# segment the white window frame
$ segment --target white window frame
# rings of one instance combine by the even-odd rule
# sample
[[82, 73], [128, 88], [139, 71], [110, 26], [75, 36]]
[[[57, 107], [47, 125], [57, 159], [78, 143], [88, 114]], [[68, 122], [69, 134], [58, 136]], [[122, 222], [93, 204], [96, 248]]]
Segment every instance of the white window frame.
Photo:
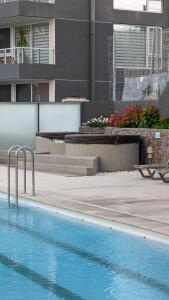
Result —
[[[151, 66], [149, 66], [149, 57], [153, 56], [151, 55], [153, 54], [149, 51], [150, 47], [150, 37], [149, 39], [150, 31], [151, 29], [155, 29], [160, 30], [161, 34], [160, 45], [160, 50], [159, 57], [161, 58], [161, 62], [159, 66], [159, 69], [162, 69], [162, 29], [163, 31], [162, 27], [160, 27], [148, 26], [149, 27], [144, 26], [132, 25], [130, 26], [137, 27], [145, 27], [146, 29], [146, 43], [145, 47], [146, 47], [145, 51], [146, 51], [145, 55], [146, 59], [145, 63], [145, 67], [131, 67], [119, 66], [115, 68], [120, 69], [135, 69], [142, 70], [147, 69], [147, 70], [151, 69]], [[114, 33], [112, 34], [116, 35], [116, 31], [113, 30]], [[156, 53], [157, 51], [157, 43], [156, 45]], [[114, 41], [117, 39], [113, 39]], [[114, 25], [116, 25], [115, 23]]]
[[[155, 53], [155, 59], [157, 56], [157, 52], [158, 54], [158, 55], [161, 60], [161, 62], [159, 66], [159, 69], [162, 69], [162, 27], [156, 27], [150, 26], [146, 28], [146, 69], [151, 69], [151, 66], [149, 66], [149, 58], [152, 58], [152, 52], [150, 48], [150, 30], [153, 29], [157, 31], [160, 31], [160, 45], [157, 44], [157, 41], [155, 47], [156, 48]], [[158, 50], [157, 48], [158, 46]]]
[[[148, 9], [144, 10], [145, 9], [141, 10], [137, 10], [133, 8], [134, 9], [129, 8], [131, 9], [123, 8], [115, 8], [114, 6], [114, 2], [115, 0], [113, 0], [113, 9], [116, 10], [126, 11], [141, 12], [152, 13], [163, 14], [163, 12], [164, 0], [161, 0], [161, 11], [157, 12], [159, 11], [152, 11], [151, 9], [151, 12], [148, 8], [149, 4], [149, 1], [152, 1], [150, 0], [146, 0], [146, 8]], [[117, 1], [119, 0], [116, 0]], [[144, 8], [144, 5], [143, 6]]]

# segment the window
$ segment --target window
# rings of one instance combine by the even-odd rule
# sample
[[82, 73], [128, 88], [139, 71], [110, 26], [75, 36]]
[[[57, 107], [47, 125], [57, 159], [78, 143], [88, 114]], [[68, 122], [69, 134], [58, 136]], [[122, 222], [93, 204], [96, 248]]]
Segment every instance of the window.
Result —
[[49, 102], [49, 83], [33, 83], [32, 86], [32, 101], [35, 102]]
[[31, 84], [16, 84], [16, 102], [31, 102]]
[[[49, 26], [48, 22], [43, 24], [38, 24], [28, 25], [21, 27], [19, 26], [15, 27], [15, 44], [19, 47], [25, 47], [24, 52], [24, 61], [27, 63], [41, 63], [48, 64], [49, 62]], [[20, 31], [21, 29], [24, 34], [25, 40], [24, 45], [20, 45]]]
[[11, 85], [0, 85], [0, 102], [11, 102]]
[[128, 68], [144, 68], [146, 64], [146, 28], [144, 27], [134, 26], [118, 25], [114, 25], [115, 43], [116, 68], [117, 67]]
[[16, 84], [16, 102], [49, 102], [49, 83], [33, 83], [31, 84]]
[[36, 63], [40, 62], [41, 63], [49, 63], [49, 49], [48, 51], [49, 45], [49, 24], [36, 24], [32, 26], [32, 45], [34, 49], [44, 48], [40, 51], [39, 52], [35, 50], [34, 51], [33, 58], [33, 62]]
[[0, 29], [0, 49], [6, 48], [10, 48], [10, 28], [2, 28], [4, 29]]
[[154, 68], [156, 68], [158, 62], [158, 68], [160, 68], [162, 64], [162, 28], [148, 27], [133, 26], [121, 25], [114, 25], [115, 56], [116, 66], [118, 68], [129, 68], [148, 69], [152, 68], [152, 63]]
[[113, 80], [115, 84], [113, 88], [113, 99], [126, 101], [139, 100], [157, 100], [160, 93], [165, 85], [167, 74], [165, 70], [169, 64], [168, 53], [168, 37], [167, 32], [164, 36], [164, 31], [159, 27], [130, 26], [128, 25], [114, 25], [114, 37], [113, 39], [114, 43], [113, 47], [114, 51], [113, 76]]
[[150, 12], [161, 13], [162, 11], [162, 0], [114, 0], [114, 9], [128, 10], [139, 11], [145, 11]]

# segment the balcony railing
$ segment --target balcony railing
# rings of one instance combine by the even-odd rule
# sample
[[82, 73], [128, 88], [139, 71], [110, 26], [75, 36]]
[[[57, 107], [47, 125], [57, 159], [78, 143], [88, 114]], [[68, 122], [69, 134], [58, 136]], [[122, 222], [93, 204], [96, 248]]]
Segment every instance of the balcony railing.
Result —
[[0, 0], [0, 4], [2, 4], [10, 2], [17, 2], [15, 1], [20, 2], [27, 1], [40, 3], [44, 3], [55, 4], [55, 0]]
[[26, 63], [31, 64], [54, 64], [55, 62], [55, 51], [54, 49], [42, 48], [19, 47], [14, 47], [16, 48], [10, 48], [0, 49], [0, 64], [22, 64]]

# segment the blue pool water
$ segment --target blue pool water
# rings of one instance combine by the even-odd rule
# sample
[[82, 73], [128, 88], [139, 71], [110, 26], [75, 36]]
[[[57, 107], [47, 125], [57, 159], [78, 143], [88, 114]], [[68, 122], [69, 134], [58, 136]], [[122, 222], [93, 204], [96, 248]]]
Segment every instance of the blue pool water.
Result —
[[24, 203], [20, 204], [19, 210], [13, 209], [8, 209], [6, 199], [1, 199], [6, 196], [1, 196], [0, 207], [0, 299], [5, 300], [17, 299], [32, 300], [54, 300], [60, 299], [73, 300], [154, 300], [154, 298], [161, 300], [169, 300], [169, 246], [142, 239], [96, 225], [91, 224], [71, 218], [61, 216], [38, 208], [34, 208]]

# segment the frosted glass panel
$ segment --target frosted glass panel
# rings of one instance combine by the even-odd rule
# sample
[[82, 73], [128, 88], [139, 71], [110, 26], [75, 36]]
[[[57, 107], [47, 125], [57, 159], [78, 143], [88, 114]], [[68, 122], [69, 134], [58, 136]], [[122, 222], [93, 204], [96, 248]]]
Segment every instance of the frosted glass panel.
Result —
[[41, 104], [40, 107], [40, 132], [45, 132], [64, 131], [77, 131], [79, 130], [80, 122], [80, 104], [70, 104], [56, 103], [54, 104]]
[[[25, 145], [29, 146], [35, 149], [35, 134], [38, 130], [38, 105], [35, 103], [30, 104], [18, 103], [0, 103], [0, 149], [9, 149], [9, 147], [16, 144]], [[39, 131], [43, 132], [58, 131], [78, 131], [80, 124], [80, 104], [70, 104], [55, 103], [51, 104], [39, 104]]]
[[12, 145], [17, 144], [24, 145], [24, 144], [32, 147], [35, 148], [35, 133], [37, 130], [37, 105], [33, 104], [0, 104], [0, 149], [7, 149]]

